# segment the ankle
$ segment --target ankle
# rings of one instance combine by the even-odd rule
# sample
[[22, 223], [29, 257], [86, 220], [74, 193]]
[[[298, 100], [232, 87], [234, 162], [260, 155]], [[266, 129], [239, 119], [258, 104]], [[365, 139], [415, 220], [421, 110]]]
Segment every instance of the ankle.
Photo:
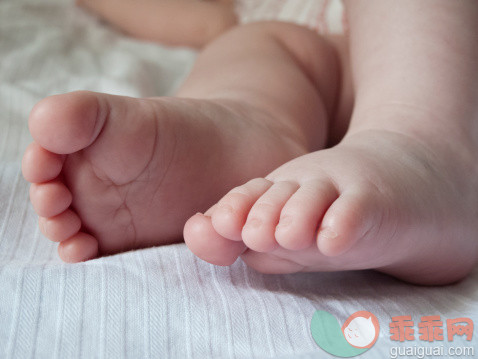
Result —
[[357, 104], [353, 115], [347, 135], [370, 129], [387, 131], [404, 134], [419, 140], [436, 141], [445, 142], [450, 141], [449, 146], [456, 146], [460, 143], [472, 143], [473, 139], [478, 134], [473, 134], [472, 126], [453, 117], [444, 113], [437, 113], [436, 109], [422, 105], [407, 103], [394, 102], [390, 102], [368, 105]]

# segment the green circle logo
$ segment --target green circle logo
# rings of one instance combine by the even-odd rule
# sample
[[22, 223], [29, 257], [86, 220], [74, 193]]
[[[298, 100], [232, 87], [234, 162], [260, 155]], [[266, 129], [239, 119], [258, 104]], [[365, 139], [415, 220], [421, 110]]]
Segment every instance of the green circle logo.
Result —
[[353, 313], [345, 322], [341, 327], [336, 318], [331, 314], [325, 311], [317, 310], [314, 314], [311, 321], [311, 334], [318, 346], [328, 353], [338, 357], [353, 357], [362, 354], [373, 346], [377, 340], [380, 328], [378, 320], [375, 315], [370, 312], [364, 310]]

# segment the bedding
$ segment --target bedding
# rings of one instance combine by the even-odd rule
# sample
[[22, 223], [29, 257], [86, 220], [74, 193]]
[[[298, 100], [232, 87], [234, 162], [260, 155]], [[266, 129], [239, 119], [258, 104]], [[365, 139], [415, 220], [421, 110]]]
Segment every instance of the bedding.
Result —
[[[373, 312], [381, 326], [374, 347], [358, 356], [365, 358], [389, 358], [402, 349], [415, 348], [415, 358], [420, 356], [420, 347], [442, 348], [445, 357], [451, 357], [449, 350], [478, 347], [476, 334], [470, 339], [455, 334], [453, 342], [448, 339], [447, 319], [467, 318], [478, 324], [478, 269], [461, 282], [445, 287], [423, 287], [411, 285], [373, 271], [279, 275], [264, 275], [247, 268], [240, 260], [230, 267], [216, 267], [194, 257], [183, 243], [134, 251], [75, 264], [61, 263], [56, 252], [56, 244], [49, 242], [38, 231], [37, 218], [28, 200], [28, 185], [22, 178], [20, 161], [23, 150], [31, 140], [27, 126], [28, 113], [36, 102], [48, 95], [82, 89], [139, 97], [173, 94], [194, 63], [195, 52], [182, 48], [170, 48], [129, 38], [65, 0], [2, 0], [0, 6], [0, 358], [332, 358], [317, 345], [311, 333], [311, 320], [317, 310], [328, 312], [342, 324], [353, 313], [362, 310]], [[341, 2], [321, 0], [244, 0], [238, 7], [242, 22], [275, 19], [298, 22], [322, 32], [342, 32]], [[423, 316], [440, 316], [444, 340], [419, 340]], [[392, 317], [409, 316], [414, 326], [414, 340], [393, 340]], [[440, 357], [436, 354], [421, 357]]]

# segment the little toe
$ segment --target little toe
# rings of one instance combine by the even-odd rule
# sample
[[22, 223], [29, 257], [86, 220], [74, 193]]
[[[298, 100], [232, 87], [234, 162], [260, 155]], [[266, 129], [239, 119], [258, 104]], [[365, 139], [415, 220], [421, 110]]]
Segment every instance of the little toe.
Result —
[[39, 218], [39, 224], [41, 232], [49, 239], [55, 242], [60, 242], [67, 239], [71, 237], [78, 232], [81, 228], [81, 221], [77, 214], [69, 209], [56, 216], [48, 218], [42, 217]]
[[75, 263], [85, 261], [94, 258], [98, 256], [98, 243], [96, 239], [92, 236], [83, 232], [79, 232], [71, 237], [61, 242], [58, 247], [58, 252], [61, 259], [66, 262], [71, 263]]
[[[345, 253], [361, 239], [367, 235], [381, 223], [380, 217], [381, 211], [381, 207], [373, 192], [367, 192], [359, 190], [358, 192], [350, 191], [342, 193], [339, 197], [329, 208], [325, 214], [318, 232], [317, 244], [321, 253], [328, 256], [336, 256]], [[371, 248], [367, 248], [369, 253]]]
[[56, 181], [57, 180], [39, 184], [32, 184], [30, 187], [30, 198], [35, 211], [40, 217], [53, 217], [65, 211], [72, 203], [72, 194], [62, 182]]
[[286, 249], [295, 251], [307, 248], [315, 243], [318, 227], [323, 216], [328, 208], [338, 196], [337, 190], [332, 182], [328, 179], [305, 182], [292, 196], [283, 207], [280, 217], [280, 220], [275, 232], [275, 237], [280, 246]]
[[218, 234], [212, 225], [211, 218], [201, 214], [196, 214], [187, 221], [184, 228], [184, 240], [189, 249], [197, 256], [203, 260], [215, 265], [226, 266], [233, 264], [239, 256], [246, 248], [242, 242], [232, 241]]
[[219, 201], [212, 212], [211, 218], [213, 226], [216, 232], [222, 236], [231, 240], [238, 241], [242, 241], [241, 232], [246, 221], [249, 211], [258, 198], [262, 195], [272, 186], [272, 182], [262, 178], [256, 178], [239, 187], [234, 188]]
[[297, 183], [282, 181], [273, 184], [256, 202], [252, 207], [247, 218], [247, 220], [242, 230], [242, 238], [247, 247], [258, 252], [269, 252], [278, 246], [275, 237], [275, 228], [279, 221], [280, 214], [284, 205], [292, 195], [296, 192], [299, 187]]
[[34, 142], [26, 148], [22, 161], [22, 170], [24, 178], [29, 182], [34, 183], [38, 183], [50, 181], [56, 178], [60, 174], [63, 164], [63, 156], [47, 151], [38, 144]]

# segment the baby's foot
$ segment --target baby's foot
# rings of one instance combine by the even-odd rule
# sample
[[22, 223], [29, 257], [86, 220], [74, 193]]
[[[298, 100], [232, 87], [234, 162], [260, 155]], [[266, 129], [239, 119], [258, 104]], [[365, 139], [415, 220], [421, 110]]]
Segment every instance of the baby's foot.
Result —
[[204, 215], [198, 214], [189, 219], [184, 230], [185, 242], [197, 256], [214, 264], [231, 265], [240, 255], [249, 266], [266, 273], [288, 273], [302, 271], [320, 271], [353, 270], [375, 268], [411, 282], [429, 284], [447, 283], [461, 278], [469, 272], [476, 261], [478, 241], [478, 205], [476, 149], [466, 148], [457, 140], [456, 148], [452, 149], [443, 141], [416, 140], [412, 137], [388, 131], [367, 130], [348, 136], [336, 147], [305, 155], [283, 165], [266, 177], [253, 180], [232, 190]]
[[263, 124], [255, 126], [256, 113], [250, 107], [246, 109], [230, 101], [219, 102], [170, 98], [139, 99], [86, 92], [76, 92], [43, 99], [32, 111], [29, 122], [30, 130], [35, 142], [26, 150], [23, 161], [23, 172], [26, 179], [32, 183], [30, 194], [32, 203], [40, 218], [40, 229], [50, 239], [60, 243], [59, 252], [62, 259], [73, 263], [105, 254], [181, 240], [184, 222], [198, 210], [206, 209], [231, 187], [255, 176], [263, 175], [285, 161], [304, 153], [296, 143], [278, 130], [272, 131]]

